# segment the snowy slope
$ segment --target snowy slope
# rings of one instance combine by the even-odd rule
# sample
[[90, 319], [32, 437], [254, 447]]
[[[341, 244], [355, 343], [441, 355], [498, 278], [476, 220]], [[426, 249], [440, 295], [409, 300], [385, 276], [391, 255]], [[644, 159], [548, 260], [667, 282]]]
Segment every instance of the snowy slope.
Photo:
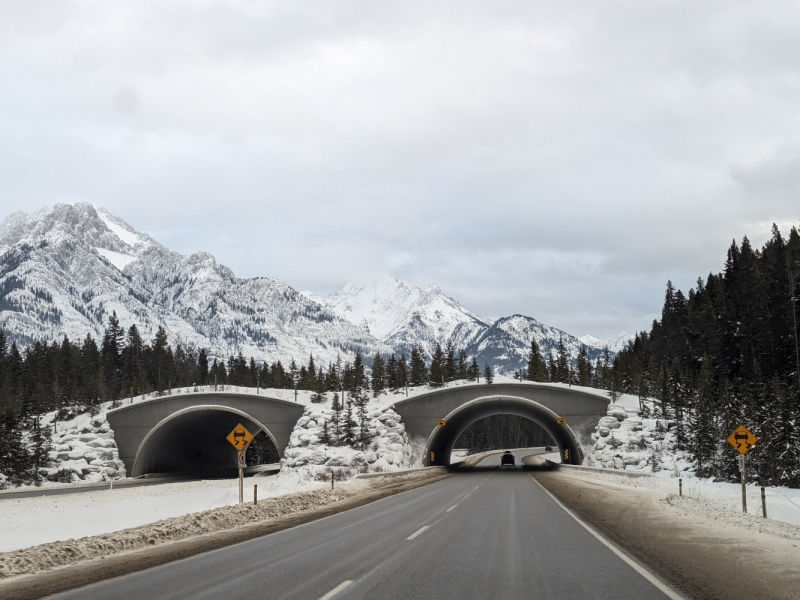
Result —
[[[571, 359], [576, 357], [581, 342], [569, 334], [525, 316], [515, 315], [494, 322], [469, 311], [433, 284], [424, 289], [387, 275], [366, 285], [347, 285], [325, 299], [308, 292], [299, 293], [282, 281], [268, 278], [240, 279], [208, 253], [200, 252], [187, 256], [172, 251], [102, 208], [83, 203], [72, 205], [60, 204], [31, 214], [15, 213], [0, 224], [0, 326], [11, 340], [25, 346], [37, 340], [56, 340], [65, 335], [78, 342], [88, 333], [101, 338], [110, 314], [115, 311], [124, 327], [136, 323], [144, 338], [152, 338], [159, 325], [165, 326], [172, 344], [179, 343], [191, 348], [206, 348], [222, 358], [241, 352], [258, 360], [305, 361], [311, 352], [322, 363], [335, 360], [338, 354], [348, 361], [360, 350], [368, 363], [374, 353], [407, 353], [418, 343], [429, 356], [438, 342], [444, 347], [449, 339], [483, 363], [492, 362], [499, 371], [510, 373], [525, 364], [531, 339], [536, 339], [542, 351], [552, 351], [563, 335]], [[610, 341], [584, 337], [592, 358], [598, 356], [607, 342], [614, 352], [631, 336], [621, 334]]]
[[321, 301], [339, 316], [359, 326], [398, 351], [408, 353], [415, 344], [420, 344], [429, 355], [438, 343], [444, 345], [449, 338], [459, 347], [466, 347], [483, 331], [488, 327], [488, 322], [463, 307], [455, 300], [445, 295], [439, 287], [433, 284], [423, 289], [386, 274], [377, 280], [365, 285], [348, 284]]
[[[554, 351], [562, 336], [570, 359], [576, 360], [581, 344], [580, 340], [561, 330], [541, 323], [531, 317], [516, 315], [492, 321], [481, 317], [463, 307], [455, 300], [447, 296], [435, 284], [423, 289], [388, 275], [365, 285], [346, 285], [325, 299], [307, 292], [303, 293], [334, 310], [341, 317], [347, 319], [398, 351], [408, 353], [413, 345], [420, 344], [429, 356], [438, 342], [443, 348], [451, 338], [457, 348], [464, 348], [468, 355], [477, 357], [479, 363], [492, 363], [499, 372], [510, 373], [526, 365], [531, 342], [534, 338], [543, 353]], [[603, 346], [597, 347], [589, 346], [590, 359], [600, 357]]]
[[629, 341], [633, 340], [635, 336], [626, 332], [621, 332], [615, 336], [604, 339], [599, 339], [587, 334], [577, 339], [589, 348], [592, 348], [603, 351], [606, 346], [613, 355], [623, 350]]
[[110, 314], [115, 310], [123, 327], [136, 323], [144, 337], [152, 338], [159, 325], [165, 326], [171, 341], [195, 348], [204, 347], [224, 357], [240, 351], [259, 360], [306, 360], [310, 352], [324, 362], [335, 360], [339, 351], [345, 359], [352, 358], [357, 349], [365, 353], [390, 352], [389, 348], [348, 321], [303, 296], [283, 282], [267, 278], [241, 279], [205, 252], [185, 256], [172, 251], [101, 208], [83, 202], [75, 205], [60, 204], [29, 215], [15, 212], [0, 225], [0, 325], [10, 340], [26, 346], [37, 339], [54, 340], [66, 335], [78, 341], [90, 331], [94, 337], [101, 337]]
[[[541, 323], [535, 319], [521, 315], [513, 315], [499, 319], [483, 332], [474, 343], [467, 347], [467, 354], [477, 356], [480, 363], [491, 363], [499, 372], [512, 373], [515, 369], [526, 367], [532, 338], [536, 340], [541, 353], [545, 356], [556, 351], [559, 339], [563, 339], [568, 358], [572, 361], [576, 360], [582, 343], [573, 336], [554, 327]], [[587, 348], [589, 360], [594, 360], [601, 355], [601, 350]]]

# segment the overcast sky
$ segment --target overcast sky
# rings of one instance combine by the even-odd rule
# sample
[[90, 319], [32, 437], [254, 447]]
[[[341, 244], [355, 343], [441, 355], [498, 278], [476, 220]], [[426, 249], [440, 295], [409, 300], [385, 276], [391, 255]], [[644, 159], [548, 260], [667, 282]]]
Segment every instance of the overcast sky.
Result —
[[364, 282], [386, 272], [422, 286], [434, 282], [472, 311], [492, 318], [521, 312], [577, 335], [605, 336], [647, 328], [660, 311], [667, 279], [685, 290], [710, 271], [720, 271], [732, 238], [764, 242], [774, 221], [786, 232], [800, 217], [800, 2], [709, 1], [553, 2], [222, 2], [37, 2], [5, 0], [0, 6], [0, 207], [3, 216], [62, 202], [88, 201], [105, 207], [177, 252], [209, 251], [240, 276], [270, 276], [325, 295], [347, 281]]

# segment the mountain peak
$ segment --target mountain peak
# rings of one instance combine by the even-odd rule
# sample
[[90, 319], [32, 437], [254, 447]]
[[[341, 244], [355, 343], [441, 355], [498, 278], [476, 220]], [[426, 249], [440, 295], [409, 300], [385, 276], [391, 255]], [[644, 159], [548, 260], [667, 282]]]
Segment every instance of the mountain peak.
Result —
[[615, 354], [619, 352], [627, 346], [628, 342], [632, 340], [635, 336], [626, 332], [622, 332], [614, 336], [604, 339], [599, 339], [591, 335], [585, 335], [577, 339], [582, 343], [588, 347], [600, 350], [604, 350], [607, 346], [611, 353]]

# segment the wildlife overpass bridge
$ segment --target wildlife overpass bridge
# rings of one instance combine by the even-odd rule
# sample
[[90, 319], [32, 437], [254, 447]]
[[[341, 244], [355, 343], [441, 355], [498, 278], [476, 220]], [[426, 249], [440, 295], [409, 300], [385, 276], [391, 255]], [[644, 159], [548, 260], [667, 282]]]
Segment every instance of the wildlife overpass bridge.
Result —
[[[191, 392], [160, 397], [108, 411], [107, 419], [114, 432], [120, 455], [129, 476], [135, 477], [149, 473], [195, 472], [204, 473], [234, 469], [236, 465], [236, 453], [225, 437], [240, 422], [254, 435], [263, 431], [272, 441], [281, 457], [296, 423], [305, 411], [303, 405], [262, 395], [221, 392]], [[451, 451], [460, 434], [471, 424], [485, 417], [501, 414], [514, 414], [539, 423], [555, 440], [564, 462], [582, 464], [581, 445], [590, 445], [590, 434], [600, 417], [605, 415], [609, 400], [601, 394], [557, 384], [522, 382], [495, 384], [470, 384], [432, 390], [395, 403], [394, 408], [400, 415], [409, 438], [423, 438], [426, 442], [424, 461], [426, 465], [449, 465]]]
[[109, 411], [107, 418], [114, 432], [121, 459], [125, 465], [128, 475], [134, 477], [148, 473], [211, 472], [236, 468], [236, 451], [225, 438], [239, 422], [255, 436], [262, 430], [272, 441], [281, 457], [296, 423], [303, 413], [305, 407], [296, 403], [259, 395], [224, 392], [192, 392], [182, 394], [168, 395]]
[[448, 465], [453, 447], [460, 434], [471, 424], [485, 417], [501, 414], [517, 415], [537, 422], [549, 433], [558, 446], [563, 462], [580, 465], [583, 458], [581, 445], [590, 445], [590, 435], [599, 418], [606, 415], [609, 399], [599, 394], [558, 384], [522, 382], [516, 383], [464, 385], [432, 391], [395, 403], [394, 408], [400, 415], [409, 438], [421, 437], [427, 440], [424, 461], [426, 465]]

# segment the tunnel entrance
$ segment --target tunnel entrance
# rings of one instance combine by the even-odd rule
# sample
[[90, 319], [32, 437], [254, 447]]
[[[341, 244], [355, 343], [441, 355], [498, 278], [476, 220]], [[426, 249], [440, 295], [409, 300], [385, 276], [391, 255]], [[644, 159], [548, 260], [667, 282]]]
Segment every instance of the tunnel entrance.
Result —
[[280, 454], [274, 439], [267, 429], [245, 413], [228, 407], [204, 405], [182, 410], [163, 420], [150, 431], [140, 445], [133, 463], [132, 476], [160, 473], [177, 474], [200, 477], [216, 477], [235, 476], [237, 472], [237, 451], [225, 438], [240, 422], [255, 436], [246, 453], [248, 464], [267, 464], [254, 461], [279, 459]]
[[555, 442], [550, 434], [540, 425], [531, 419], [511, 414], [500, 414], [482, 418], [469, 425], [459, 436], [454, 444], [455, 448], [468, 450], [470, 455], [488, 451], [521, 448], [556, 446]]
[[428, 438], [426, 446], [425, 464], [446, 466], [450, 464], [451, 453], [458, 440], [468, 427], [482, 419], [498, 415], [521, 417], [535, 422], [550, 436], [561, 455], [562, 462], [580, 465], [582, 461], [582, 453], [577, 438], [566, 422], [550, 409], [534, 401], [519, 397], [499, 395], [479, 398], [461, 405], [440, 421]]

